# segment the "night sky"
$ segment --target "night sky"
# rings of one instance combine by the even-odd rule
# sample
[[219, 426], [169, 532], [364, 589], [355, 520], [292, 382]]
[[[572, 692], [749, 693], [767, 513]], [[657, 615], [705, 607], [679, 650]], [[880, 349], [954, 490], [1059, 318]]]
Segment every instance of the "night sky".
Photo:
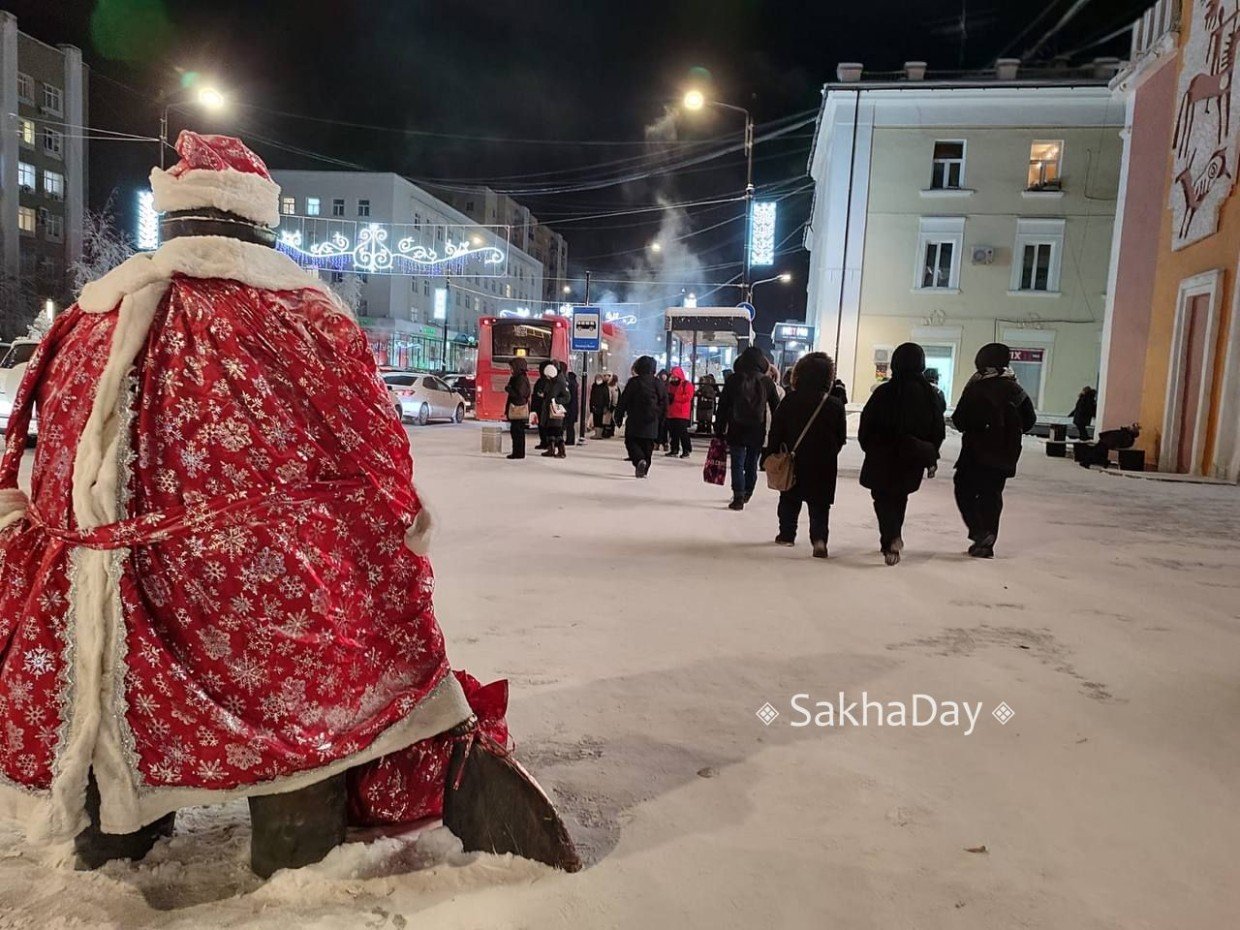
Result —
[[[1001, 54], [1021, 57], [1080, 0], [1020, 4], [1005, 0], [658, 0], [533, 0], [474, 3], [304, 0], [300, 2], [141, 0], [11, 0], [4, 6], [19, 17], [19, 28], [47, 42], [78, 44], [93, 70], [89, 121], [94, 128], [155, 136], [161, 95], [177, 89], [186, 70], [214, 77], [237, 104], [215, 121], [176, 113], [171, 134], [186, 126], [239, 134], [275, 168], [333, 168], [324, 158], [405, 174], [416, 182], [481, 183], [509, 191], [567, 237], [574, 275], [589, 267], [601, 279], [641, 273], [645, 245], [658, 234], [661, 216], [656, 212], [565, 223], [570, 218], [652, 205], [659, 198], [693, 200], [738, 195], [744, 184], [743, 158], [738, 151], [674, 173], [664, 172], [593, 191], [563, 190], [589, 180], [641, 174], [740, 142], [741, 117], [721, 110], [678, 124], [651, 146], [646, 134], [694, 76], [709, 75], [717, 99], [751, 109], [760, 126], [785, 126], [812, 116], [839, 60], [863, 61], [870, 69], [895, 70], [907, 59], [928, 60], [931, 69], [986, 68]], [[789, 241], [774, 270], [792, 270], [798, 284], [760, 289], [758, 330], [804, 313], [806, 258], [798, 231], [810, 207], [805, 175], [812, 123], [757, 147], [755, 175], [760, 191], [783, 196], [777, 239]], [[1038, 60], [1073, 52], [1078, 60], [1127, 52], [1128, 36], [1090, 46], [1137, 17], [1152, 0], [1090, 0], [1038, 53]], [[155, 143], [91, 141], [91, 204], [125, 211], [157, 156]], [[689, 210], [690, 228], [719, 227], [686, 240], [701, 264], [703, 281], [725, 281], [740, 271], [742, 225], [740, 204]]]

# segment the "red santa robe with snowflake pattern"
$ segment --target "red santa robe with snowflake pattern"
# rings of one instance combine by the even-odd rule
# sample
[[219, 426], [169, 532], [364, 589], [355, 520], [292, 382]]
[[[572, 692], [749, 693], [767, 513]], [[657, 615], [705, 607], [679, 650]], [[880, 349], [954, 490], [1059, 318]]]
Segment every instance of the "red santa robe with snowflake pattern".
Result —
[[[0, 487], [0, 816], [20, 822], [33, 837], [67, 839], [85, 827], [84, 794], [89, 770], [100, 784], [102, 829], [128, 833], [180, 807], [294, 790], [441, 733], [470, 717], [469, 707], [449, 667], [432, 605], [433, 577], [422, 547], [429, 520], [413, 487], [410, 450], [361, 330], [324, 287], [282, 254], [263, 246], [217, 237], [187, 237], [133, 258], [84, 290], [78, 303], [60, 316], [32, 359], [11, 419]], [[40, 430], [29, 500], [15, 488], [32, 402], [38, 405]]]

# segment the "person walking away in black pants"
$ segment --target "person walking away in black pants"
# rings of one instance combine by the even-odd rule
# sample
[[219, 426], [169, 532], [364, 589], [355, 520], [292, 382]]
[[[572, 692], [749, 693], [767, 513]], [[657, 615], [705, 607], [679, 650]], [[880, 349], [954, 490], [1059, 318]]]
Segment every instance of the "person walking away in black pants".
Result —
[[570, 400], [570, 393], [561, 363], [551, 362], [544, 367], [543, 372], [549, 381], [544, 392], [542, 408], [539, 413], [540, 424], [545, 423], [548, 442], [548, 447], [541, 457], [566, 458], [564, 431], [568, 405]]
[[665, 454], [669, 457], [679, 456], [685, 458], [691, 456], [692, 448], [689, 432], [695, 389], [691, 381], [687, 380], [682, 368], [674, 367], [668, 382], [668, 397], [667, 420], [671, 443], [671, 449]]
[[616, 429], [614, 419], [614, 415], [619, 402], [621, 392], [619, 382], [618, 375], [613, 374], [608, 385], [609, 391], [609, 402], [608, 415], [605, 419], [604, 432], [603, 439], [609, 439], [614, 437]]
[[641, 356], [633, 365], [633, 374], [626, 384], [615, 410], [615, 423], [617, 427], [625, 426], [625, 445], [637, 478], [645, 478], [648, 474], [655, 445], [667, 405], [667, 393], [664, 384], [655, 376], [656, 362], [652, 356]]
[[1007, 480], [1015, 476], [1022, 449], [1022, 437], [1036, 424], [1036, 412], [1031, 400], [1018, 382], [1011, 368], [1011, 351], [1005, 344], [993, 343], [981, 348], [975, 360], [977, 370], [968, 383], [953, 413], [953, 423], [963, 435], [961, 455], [956, 465], [955, 497], [971, 541], [969, 556], [993, 559], [1003, 505], [1003, 493]]
[[[511, 460], [525, 459], [526, 450], [526, 432], [528, 428], [532, 390], [528, 375], [528, 365], [525, 358], [515, 358], [509, 363], [512, 373], [505, 387], [506, 394], [505, 417], [509, 422], [512, 447], [512, 452], [506, 457]], [[518, 414], [524, 411], [524, 416], [514, 416], [514, 412]]]
[[[664, 452], [668, 451], [669, 437], [669, 429], [666, 408], [661, 413], [656, 444], [658, 449]], [[657, 377], [663, 386], [666, 394], [669, 380], [669, 375], [667, 370], [659, 370]]]
[[[945, 421], [947, 405], [946, 397], [940, 386], [940, 375], [937, 368], [927, 368], [925, 372], [926, 379], [931, 386], [935, 395], [940, 415]], [[937, 474], [937, 463], [927, 470], [927, 477], [933, 479]]]
[[566, 381], [569, 391], [569, 400], [565, 407], [567, 411], [564, 425], [565, 433], [565, 441], [568, 446], [575, 446], [577, 442], [577, 432], [581, 410], [580, 385], [576, 373], [570, 369], [566, 374]]
[[533, 385], [531, 399], [531, 410], [538, 418], [538, 429], [539, 443], [536, 448], [541, 451], [549, 448], [549, 439], [546, 424], [543, 418], [542, 413], [545, 403], [546, 391], [550, 381], [546, 375], [545, 368], [539, 371], [538, 377]]
[[785, 546], [795, 545], [802, 504], [808, 506], [810, 535], [814, 558], [828, 558], [829, 516], [836, 492], [838, 456], [846, 441], [846, 415], [844, 405], [829, 394], [834, 378], [834, 361], [823, 352], [812, 352], [800, 359], [791, 372], [790, 389], [772, 417], [767, 454], [796, 449], [794, 461], [795, 485], [789, 490], [781, 492], [778, 507], [779, 532], [775, 543]]
[[1078, 397], [1076, 404], [1071, 414], [1071, 418], [1077, 430], [1079, 440], [1083, 442], [1089, 442], [1091, 437], [1090, 426], [1097, 414], [1097, 392], [1092, 386], [1085, 386]]
[[731, 377], [726, 379], [719, 401], [715, 426], [716, 435], [726, 438], [729, 448], [732, 490], [732, 500], [728, 508], [740, 512], [749, 501], [756, 487], [759, 461], [766, 438], [767, 424], [779, 404], [774, 382], [765, 375], [770, 364], [760, 349], [750, 346], [736, 358]]
[[906, 343], [896, 348], [891, 361], [891, 378], [876, 387], [862, 411], [858, 439], [865, 455], [859, 483], [870, 490], [880, 533], [880, 549], [888, 566], [899, 565], [904, 547], [902, 534], [909, 496], [919, 490], [926, 470], [936, 464], [946, 430], [936, 394], [924, 375], [925, 357], [923, 349], [915, 343]]

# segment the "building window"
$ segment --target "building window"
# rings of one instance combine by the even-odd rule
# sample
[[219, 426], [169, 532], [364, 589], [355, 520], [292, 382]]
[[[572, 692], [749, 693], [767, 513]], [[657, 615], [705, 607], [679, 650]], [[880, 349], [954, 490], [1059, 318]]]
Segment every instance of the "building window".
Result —
[[291, 215], [295, 213], [295, 207], [296, 201], [294, 197], [285, 196], [281, 198], [281, 203], [280, 212], [285, 215]]
[[19, 207], [18, 211], [19, 229], [23, 234], [33, 236], [36, 231], [36, 214], [34, 209], [29, 207]]
[[28, 148], [33, 148], [35, 144], [36, 133], [34, 121], [24, 118], [19, 118], [19, 133], [21, 145]]
[[65, 195], [65, 176], [55, 171], [45, 170], [43, 180], [43, 190], [45, 195], [50, 198], [56, 200], [63, 200]]
[[465, 213], [470, 214], [474, 213], [475, 206], [474, 201], [467, 201], [465, 207]]
[[1027, 188], [1032, 191], [1040, 191], [1044, 190], [1057, 191], [1062, 189], [1061, 166], [1063, 147], [1063, 141], [1034, 141], [1031, 146]]
[[20, 72], [17, 76], [17, 87], [19, 100], [26, 103], [34, 104], [34, 85], [30, 76]]
[[333, 199], [332, 204], [332, 216], [341, 217], [345, 215], [345, 201], [342, 199]]
[[1013, 292], [1038, 293], [1059, 293], [1060, 281], [1065, 232], [1065, 221], [1060, 219], [1020, 219], [1018, 225], [1014, 253], [1012, 288]]
[[965, 221], [963, 217], [924, 217], [920, 219], [914, 285], [915, 290], [955, 290], [959, 288], [960, 271]]
[[63, 155], [63, 134], [55, 130], [45, 127], [43, 131], [43, 149], [45, 154], [60, 159]]
[[430, 295], [430, 285], [429, 280], [423, 280], [423, 295], [429, 297]]
[[316, 216], [320, 215], [320, 199], [316, 197], [306, 197], [306, 214], [309, 216]]
[[50, 241], [59, 242], [63, 240], [63, 217], [57, 214], [45, 213], [44, 220], [45, 238]]
[[335, 284], [342, 284], [344, 281], [344, 273], [339, 271], [332, 271], [330, 275], [330, 283]]
[[368, 217], [371, 215], [370, 206], [370, 201], [367, 199], [360, 199], [358, 202], [358, 217]]
[[63, 114], [63, 93], [61, 89], [44, 82], [43, 87], [43, 110], [49, 114], [58, 116]]
[[19, 170], [18, 174], [19, 188], [23, 191], [33, 193], [37, 187], [37, 171], [34, 165], [23, 162], [19, 162]]
[[961, 141], [940, 141], [935, 143], [934, 150], [931, 188], [938, 190], [952, 190], [959, 189], [963, 186], [965, 158], [965, 143]]

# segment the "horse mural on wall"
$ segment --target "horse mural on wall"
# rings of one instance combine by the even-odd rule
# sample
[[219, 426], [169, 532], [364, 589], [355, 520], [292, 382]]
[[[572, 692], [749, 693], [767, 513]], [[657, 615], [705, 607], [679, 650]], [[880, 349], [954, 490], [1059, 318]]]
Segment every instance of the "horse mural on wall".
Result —
[[1233, 115], [1235, 105], [1240, 102], [1235, 80], [1237, 60], [1240, 56], [1240, 0], [1190, 0], [1189, 33], [1181, 49], [1179, 104], [1173, 140], [1175, 164], [1170, 206], [1176, 221], [1173, 230], [1173, 247], [1177, 250], [1216, 233], [1220, 208], [1233, 191], [1240, 136], [1240, 127]]

